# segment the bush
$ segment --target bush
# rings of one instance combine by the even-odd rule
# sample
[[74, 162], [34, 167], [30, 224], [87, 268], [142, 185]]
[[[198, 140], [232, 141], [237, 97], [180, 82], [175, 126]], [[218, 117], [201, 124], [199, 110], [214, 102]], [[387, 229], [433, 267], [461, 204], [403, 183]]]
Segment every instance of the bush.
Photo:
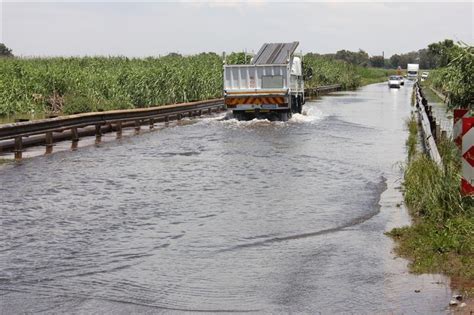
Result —
[[448, 104], [450, 108], [474, 108], [474, 47], [465, 45], [461, 46], [455, 46], [450, 49], [450, 62], [447, 67], [438, 69], [431, 72], [428, 81], [432, 86], [439, 90], [444, 94], [448, 96], [449, 102]]

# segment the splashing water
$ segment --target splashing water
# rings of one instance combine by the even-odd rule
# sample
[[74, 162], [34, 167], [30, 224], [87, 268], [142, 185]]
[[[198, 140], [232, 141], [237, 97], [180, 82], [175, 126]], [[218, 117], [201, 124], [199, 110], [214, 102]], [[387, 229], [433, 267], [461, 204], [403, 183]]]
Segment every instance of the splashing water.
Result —
[[232, 113], [228, 112], [217, 116], [201, 119], [200, 123], [208, 124], [211, 123], [218, 123], [223, 124], [230, 127], [253, 127], [276, 126], [284, 126], [289, 123], [314, 123], [323, 119], [325, 116], [321, 110], [313, 105], [314, 106], [305, 106], [302, 113], [300, 114], [297, 113], [292, 115], [291, 119], [287, 122], [277, 121], [271, 121], [267, 119], [254, 119], [247, 121], [240, 121], [233, 117]]
[[295, 123], [314, 123], [318, 121], [319, 121], [325, 117], [322, 111], [318, 108], [314, 106], [305, 106], [303, 109], [302, 114], [293, 114], [292, 119], [291, 117], [290, 122]]

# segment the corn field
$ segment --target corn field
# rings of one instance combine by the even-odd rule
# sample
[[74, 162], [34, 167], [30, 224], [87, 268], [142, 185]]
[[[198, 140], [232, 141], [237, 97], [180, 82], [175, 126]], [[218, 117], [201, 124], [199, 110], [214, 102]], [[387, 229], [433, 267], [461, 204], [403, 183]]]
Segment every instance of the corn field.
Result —
[[8, 115], [20, 113], [49, 112], [70, 113], [141, 107], [215, 98], [221, 96], [222, 76], [222, 60], [217, 54], [204, 53], [190, 57], [170, 56], [159, 58], [133, 59], [118, 57], [53, 58], [41, 59], [20, 59], [6, 58], [0, 59], [0, 115]]
[[[19, 114], [46, 113], [68, 114], [84, 112], [145, 107], [221, 97], [223, 80], [222, 58], [214, 53], [203, 53], [198, 55], [183, 57], [179, 55], [171, 55], [159, 58], [131, 59], [124, 57], [42, 58], [29, 59], [13, 58], [0, 58], [0, 117]], [[307, 83], [308, 87], [339, 83], [345, 88], [354, 88], [360, 85], [360, 76], [356, 72], [356, 67], [347, 63], [309, 54], [305, 58], [305, 66], [312, 68], [313, 76]]]
[[361, 84], [360, 77], [356, 74], [357, 67], [346, 62], [332, 59], [326, 57], [315, 55], [310, 53], [304, 56], [304, 66], [312, 68], [313, 74], [311, 79], [305, 81], [306, 87], [315, 87], [324, 85], [341, 84], [343, 89], [352, 89], [357, 87]]

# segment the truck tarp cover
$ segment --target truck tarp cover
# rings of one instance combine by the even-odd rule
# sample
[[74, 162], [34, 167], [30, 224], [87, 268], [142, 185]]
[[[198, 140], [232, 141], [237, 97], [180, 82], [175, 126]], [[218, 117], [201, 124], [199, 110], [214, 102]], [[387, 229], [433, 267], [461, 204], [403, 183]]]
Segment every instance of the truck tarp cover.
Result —
[[260, 49], [253, 59], [252, 64], [258, 65], [265, 64], [269, 65], [270, 64], [287, 64], [289, 55], [292, 56], [300, 42], [293, 42], [291, 43], [265, 43]]

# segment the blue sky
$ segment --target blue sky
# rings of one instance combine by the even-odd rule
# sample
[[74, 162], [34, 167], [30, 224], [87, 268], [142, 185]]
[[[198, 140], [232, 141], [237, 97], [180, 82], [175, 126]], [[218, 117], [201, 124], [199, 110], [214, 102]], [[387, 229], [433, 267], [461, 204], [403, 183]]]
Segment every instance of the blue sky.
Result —
[[0, 0], [1, 25], [0, 40], [13, 49], [15, 54], [24, 56], [119, 55], [134, 57], [161, 55], [171, 52], [190, 54], [206, 51], [257, 51], [263, 42], [281, 42], [298, 40], [303, 51], [325, 53], [346, 49], [353, 50], [364, 49], [371, 55], [379, 55], [384, 51], [386, 56], [419, 49], [430, 43], [448, 38], [473, 43], [473, 6], [472, 2], [422, 2], [412, 3], [400, 1], [387, 3], [375, 2], [356, 3], [352, 2], [271, 2], [262, 0], [255, 2], [154, 2], [150, 1], [138, 3], [109, 1], [100, 3], [93, 1], [78, 3], [66, 1], [50, 2], [39, 1], [31, 2], [9, 1]]

